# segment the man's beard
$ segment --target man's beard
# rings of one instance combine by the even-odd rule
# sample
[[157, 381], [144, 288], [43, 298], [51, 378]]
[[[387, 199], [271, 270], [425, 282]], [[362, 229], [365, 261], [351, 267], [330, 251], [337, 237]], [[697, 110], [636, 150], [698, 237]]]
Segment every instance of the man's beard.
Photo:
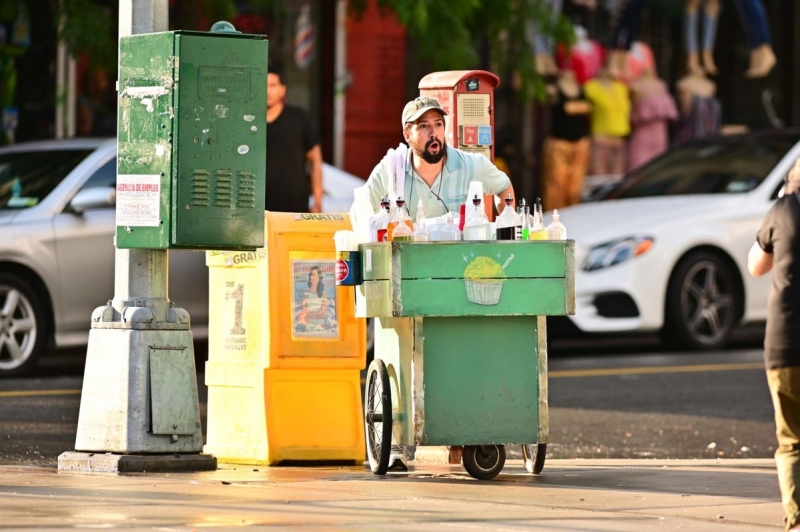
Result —
[[[426, 162], [430, 164], [435, 164], [440, 162], [444, 158], [446, 151], [446, 143], [436, 138], [431, 138], [425, 145], [424, 150], [415, 150], [417, 155], [423, 159]], [[439, 143], [439, 151], [436, 153], [429, 152], [429, 148], [435, 143]]]

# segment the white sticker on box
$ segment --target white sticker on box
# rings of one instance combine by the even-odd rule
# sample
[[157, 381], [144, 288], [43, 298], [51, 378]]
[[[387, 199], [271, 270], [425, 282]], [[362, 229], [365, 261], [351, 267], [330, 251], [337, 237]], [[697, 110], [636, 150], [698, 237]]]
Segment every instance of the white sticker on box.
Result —
[[372, 250], [367, 248], [366, 253], [366, 262], [365, 269], [368, 273], [372, 271]]
[[158, 227], [161, 221], [160, 216], [160, 206], [161, 178], [160, 174], [150, 175], [129, 175], [119, 174], [117, 178], [116, 203], [116, 225], [131, 227]]

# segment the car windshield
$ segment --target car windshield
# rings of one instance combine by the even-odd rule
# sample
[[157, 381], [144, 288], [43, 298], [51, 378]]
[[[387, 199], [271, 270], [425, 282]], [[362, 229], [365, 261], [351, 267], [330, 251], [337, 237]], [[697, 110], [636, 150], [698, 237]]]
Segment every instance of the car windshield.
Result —
[[727, 139], [710, 142], [693, 143], [677, 147], [650, 163], [630, 172], [616, 186], [610, 187], [596, 199], [603, 200], [672, 195], [745, 193], [757, 187], [793, 145], [797, 142], [796, 138], [749, 137], [738, 139]]
[[90, 154], [92, 150], [81, 149], [65, 150], [10, 152], [0, 155], [0, 209], [22, 209], [34, 206], [40, 202], [84, 159]]

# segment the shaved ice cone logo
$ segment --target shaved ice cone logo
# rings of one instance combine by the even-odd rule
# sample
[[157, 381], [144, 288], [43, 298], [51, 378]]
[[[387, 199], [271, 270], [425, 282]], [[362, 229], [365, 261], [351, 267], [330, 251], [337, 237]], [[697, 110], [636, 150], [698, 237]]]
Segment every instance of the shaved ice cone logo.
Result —
[[513, 253], [502, 266], [492, 258], [485, 256], [476, 256], [465, 268], [464, 273], [467, 296], [470, 301], [477, 304], [489, 306], [498, 304], [502, 293], [503, 284], [506, 278], [505, 268], [514, 258]]

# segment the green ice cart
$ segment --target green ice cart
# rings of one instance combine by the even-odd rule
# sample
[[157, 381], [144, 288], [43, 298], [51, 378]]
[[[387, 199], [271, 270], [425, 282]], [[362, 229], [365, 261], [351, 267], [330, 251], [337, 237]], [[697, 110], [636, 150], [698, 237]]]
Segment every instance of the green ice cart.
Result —
[[365, 393], [365, 415], [367, 454], [373, 473], [386, 474], [391, 445], [416, 445], [463, 446], [462, 463], [469, 474], [480, 479], [491, 479], [499, 473], [505, 462], [505, 445], [521, 444], [528, 471], [538, 474], [543, 468], [548, 435], [546, 316], [574, 314], [574, 241], [397, 242], [360, 245], [363, 282], [357, 289], [357, 316], [375, 318], [375, 358], [368, 369]]

